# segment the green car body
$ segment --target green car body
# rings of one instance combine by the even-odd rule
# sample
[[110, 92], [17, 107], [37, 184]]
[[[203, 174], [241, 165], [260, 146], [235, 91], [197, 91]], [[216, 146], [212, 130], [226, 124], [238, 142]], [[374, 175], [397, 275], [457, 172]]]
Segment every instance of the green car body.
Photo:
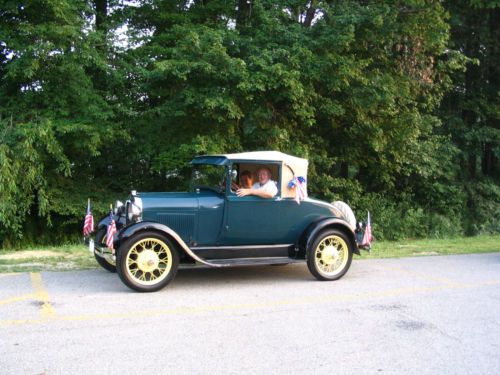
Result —
[[[100, 264], [112, 272], [115, 266], [121, 279], [128, 286], [139, 291], [153, 291], [161, 288], [171, 281], [178, 267], [193, 267], [202, 265], [212, 267], [237, 266], [307, 262], [312, 273], [320, 280], [334, 280], [344, 275], [350, 265], [353, 253], [359, 253], [353, 226], [334, 205], [307, 197], [297, 199], [295, 190], [289, 187], [290, 179], [296, 178], [296, 172], [307, 174], [307, 161], [277, 152], [252, 152], [240, 154], [198, 156], [190, 163], [196, 168], [208, 168], [208, 172], [196, 172], [201, 183], [211, 178], [217, 183], [209, 186], [194, 184], [191, 192], [132, 193], [129, 201], [115, 211], [115, 221], [119, 229], [113, 239], [113, 250], [104, 246], [102, 238], [110, 220], [106, 218], [99, 223], [102, 236], [96, 236], [95, 254]], [[271, 170], [279, 192], [272, 198], [262, 198], [254, 195], [238, 196], [232, 185], [242, 169], [255, 170], [263, 166]], [[325, 270], [337, 261], [343, 267], [329, 275]], [[315, 264], [326, 272], [314, 272]], [[316, 244], [322, 235], [326, 239]]]

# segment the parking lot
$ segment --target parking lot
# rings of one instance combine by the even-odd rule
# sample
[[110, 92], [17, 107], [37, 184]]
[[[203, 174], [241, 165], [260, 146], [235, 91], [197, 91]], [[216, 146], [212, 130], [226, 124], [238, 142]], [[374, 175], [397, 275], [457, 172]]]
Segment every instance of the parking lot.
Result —
[[310, 275], [305, 264], [241, 268], [180, 270], [175, 280], [166, 288], [156, 293], [142, 294], [131, 291], [122, 284], [116, 275], [102, 270], [7, 274], [0, 274], [0, 373], [4, 374], [163, 373], [187, 374], [226, 373], [329, 373], [497, 374], [500, 370], [500, 253], [492, 254], [369, 260], [355, 260], [346, 276], [337, 282], [318, 282]]

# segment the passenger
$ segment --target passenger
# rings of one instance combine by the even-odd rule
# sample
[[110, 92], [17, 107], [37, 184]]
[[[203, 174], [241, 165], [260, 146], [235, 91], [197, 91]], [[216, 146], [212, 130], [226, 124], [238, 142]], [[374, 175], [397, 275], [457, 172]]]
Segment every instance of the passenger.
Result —
[[242, 172], [240, 176], [240, 187], [243, 188], [252, 188], [254, 182], [253, 181], [253, 177], [250, 171], [246, 170]]
[[240, 197], [249, 195], [253, 195], [258, 196], [262, 198], [271, 198], [275, 196], [278, 192], [277, 186], [275, 182], [270, 179], [272, 175], [270, 169], [266, 167], [260, 167], [257, 172], [258, 182], [254, 184], [251, 188], [241, 188], [237, 190], [237, 195]]
[[247, 189], [252, 188], [253, 182], [253, 177], [251, 172], [247, 170], [245, 170], [240, 174], [239, 181], [239, 185], [234, 182], [232, 182], [231, 188], [234, 192], [235, 191], [241, 188], [245, 188]]

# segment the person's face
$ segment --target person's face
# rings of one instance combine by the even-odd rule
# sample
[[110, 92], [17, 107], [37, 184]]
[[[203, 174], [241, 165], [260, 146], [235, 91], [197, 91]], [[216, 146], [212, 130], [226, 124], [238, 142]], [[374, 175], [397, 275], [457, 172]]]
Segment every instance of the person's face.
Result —
[[243, 175], [242, 177], [241, 175], [241, 183], [242, 187], [247, 188], [251, 187], [252, 183], [252, 181], [251, 177], [247, 175]]
[[270, 176], [269, 172], [265, 169], [259, 169], [257, 175], [258, 175], [258, 179], [260, 184], [264, 184], [268, 182], [270, 178]]

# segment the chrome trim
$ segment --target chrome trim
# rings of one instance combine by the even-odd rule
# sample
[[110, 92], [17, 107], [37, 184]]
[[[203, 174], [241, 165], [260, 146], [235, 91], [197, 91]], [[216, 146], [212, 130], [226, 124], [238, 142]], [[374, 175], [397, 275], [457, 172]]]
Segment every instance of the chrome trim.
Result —
[[201, 258], [195, 254], [181, 238], [176, 232], [171, 229], [167, 227], [166, 227], [165, 231], [179, 244], [188, 255], [196, 261], [203, 264], [213, 267], [220, 267], [229, 266], [229, 264], [217, 264], [211, 263]]
[[142, 214], [143, 208], [142, 199], [138, 197], [133, 196], [131, 200], [126, 202], [130, 203], [127, 206], [127, 219], [132, 222], [133, 221], [137, 222], [142, 221]]
[[[96, 254], [100, 257], [112, 262], [115, 262], [116, 260], [116, 256], [111, 253], [111, 250], [106, 251], [100, 247], [96, 245], [94, 248], [95, 254]], [[109, 248], [104, 248], [107, 249]]]
[[220, 249], [243, 249], [241, 250], [248, 249], [258, 249], [279, 248], [292, 247], [295, 245], [293, 244], [277, 244], [275, 245], [251, 245], [229, 246], [207, 246], [193, 247], [190, 249], [195, 250]]

